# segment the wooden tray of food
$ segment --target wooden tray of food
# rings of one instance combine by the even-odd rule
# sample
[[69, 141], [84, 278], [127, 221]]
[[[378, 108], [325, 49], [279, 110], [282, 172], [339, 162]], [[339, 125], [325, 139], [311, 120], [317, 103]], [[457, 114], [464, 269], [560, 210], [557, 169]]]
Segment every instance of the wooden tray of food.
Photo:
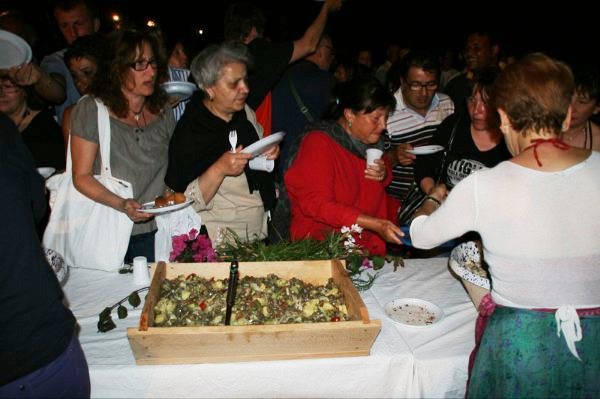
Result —
[[160, 364], [186, 364], [331, 357], [358, 356], [367, 356], [381, 328], [381, 320], [370, 320], [367, 308], [346, 273], [343, 264], [338, 260], [321, 261], [239, 262], [239, 276], [267, 277], [270, 273], [284, 279], [297, 278], [307, 283], [324, 285], [330, 277], [342, 293], [348, 313], [346, 321], [286, 324], [174, 327], [154, 327], [154, 307], [159, 299], [161, 283], [166, 279], [173, 279], [180, 275], [189, 276], [193, 274], [207, 278], [224, 279], [229, 276], [230, 263], [169, 263], [159, 262], [153, 269], [153, 276], [150, 289], [145, 301], [138, 328], [129, 328], [127, 334], [137, 365]]

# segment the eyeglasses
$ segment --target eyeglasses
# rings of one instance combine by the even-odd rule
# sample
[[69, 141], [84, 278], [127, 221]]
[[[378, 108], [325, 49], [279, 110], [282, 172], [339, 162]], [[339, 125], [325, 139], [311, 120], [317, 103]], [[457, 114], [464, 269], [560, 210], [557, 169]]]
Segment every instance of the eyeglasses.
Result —
[[428, 82], [424, 83], [418, 82], [406, 82], [408, 87], [411, 91], [418, 91], [424, 89], [428, 91], [432, 91], [437, 89], [439, 83], [435, 82]]
[[0, 86], [0, 94], [6, 93], [7, 94], [13, 94], [19, 91], [19, 87], [15, 85], [3, 84], [1, 85]]
[[152, 66], [152, 68], [156, 70], [157, 68], [158, 63], [156, 59], [152, 59], [148, 60], [142, 59], [130, 64], [130, 67], [134, 69], [136, 71], [143, 71], [147, 70], [148, 66]]

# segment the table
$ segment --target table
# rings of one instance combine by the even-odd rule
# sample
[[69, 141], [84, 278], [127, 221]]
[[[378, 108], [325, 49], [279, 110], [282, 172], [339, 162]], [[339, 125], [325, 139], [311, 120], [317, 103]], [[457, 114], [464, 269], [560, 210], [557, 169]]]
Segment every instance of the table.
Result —
[[[97, 333], [98, 315], [102, 309], [129, 295], [136, 287], [131, 274], [120, 274], [72, 268], [64, 290], [71, 309], [77, 318], [80, 329], [79, 337], [89, 365], [93, 397], [177, 397], [264, 398], [287, 397], [370, 397], [374, 398], [395, 397], [463, 397], [466, 385], [468, 357], [474, 345], [474, 326], [476, 311], [462, 285], [448, 270], [446, 258], [405, 260], [406, 266], [394, 272], [391, 264], [386, 264], [371, 289], [361, 293], [372, 319], [381, 319], [382, 329], [372, 348], [371, 356], [234, 363], [179, 365], [137, 366], [126, 336], [127, 327], [137, 327], [142, 306], [132, 310], [128, 304], [129, 316], [121, 321], [114, 310], [112, 316], [118, 328], [106, 333]], [[405, 327], [390, 320], [383, 311], [383, 305], [394, 298], [413, 297], [431, 301], [443, 309], [445, 316], [439, 323], [423, 328]]]

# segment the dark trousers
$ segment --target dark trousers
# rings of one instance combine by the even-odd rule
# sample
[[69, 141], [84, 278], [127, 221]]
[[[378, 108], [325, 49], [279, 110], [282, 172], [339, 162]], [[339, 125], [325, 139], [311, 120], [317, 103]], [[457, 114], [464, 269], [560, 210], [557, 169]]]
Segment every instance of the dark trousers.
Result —
[[145, 256], [148, 262], [155, 262], [155, 236], [156, 230], [152, 231], [152, 232], [135, 235], [130, 237], [128, 248], [125, 257], [125, 264], [132, 264], [135, 257], [140, 256]]
[[6, 385], [0, 387], [0, 398], [90, 398], [90, 382], [88, 366], [83, 352], [77, 337], [74, 336], [66, 350], [56, 359], [47, 365]]

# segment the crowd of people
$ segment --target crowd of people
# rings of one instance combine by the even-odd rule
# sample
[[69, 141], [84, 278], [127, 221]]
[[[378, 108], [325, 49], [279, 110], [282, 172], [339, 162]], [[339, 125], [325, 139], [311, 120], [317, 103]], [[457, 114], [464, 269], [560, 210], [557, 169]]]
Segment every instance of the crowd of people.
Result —
[[[51, 11], [68, 47], [0, 71], [0, 186], [15, 208], [4, 208], [0, 262], [0, 396], [89, 396], [87, 365], [75, 334], [75, 318], [62, 301], [62, 291], [44, 259], [38, 231], [47, 203], [36, 167], [72, 168], [73, 186], [84, 196], [127, 216], [133, 224], [124, 263], [131, 263], [137, 255], [154, 262], [156, 220], [141, 207], [169, 190], [185, 193], [213, 241], [227, 228], [243, 240], [324, 239], [328, 233], [356, 224], [364, 229], [356, 241], [368, 254], [409, 253], [402, 244], [407, 227], [414, 248], [431, 249], [470, 233], [479, 234], [494, 286], [482, 304], [467, 394], [471, 396], [598, 396], [600, 334], [600, 217], [596, 199], [600, 192], [600, 126], [600, 72], [586, 63], [569, 65], [538, 52], [500, 63], [501, 45], [490, 32], [474, 31], [465, 38], [462, 71], [445, 62], [448, 54], [390, 43], [382, 66], [374, 68], [372, 49], [357, 47], [354, 59], [336, 59], [335, 42], [325, 29], [330, 14], [342, 8], [342, 0], [326, 0], [299, 40], [279, 42], [264, 37], [266, 20], [260, 9], [251, 3], [232, 3], [224, 14], [224, 41], [206, 46], [196, 54], [186, 49], [186, 40], [154, 28], [125, 28], [103, 33], [93, 4], [88, 0], [58, 0]], [[253, 154], [241, 150], [276, 131], [286, 131], [284, 141], [268, 146], [260, 155], [277, 164], [275, 170], [259, 170], [251, 165]], [[121, 198], [94, 178], [103, 161], [108, 163], [115, 177], [132, 184], [133, 197]], [[0, 27], [31, 41], [30, 29], [18, 12], [0, 10]], [[109, 115], [110, 160], [101, 160], [99, 112], [106, 107]], [[163, 82], [192, 82], [198, 90], [182, 101], [167, 94]], [[412, 191], [420, 192], [424, 198], [403, 227], [397, 218]], [[415, 148], [436, 144], [443, 150], [429, 155], [415, 154]], [[383, 157], [366, 164], [369, 149], [379, 149]]]

